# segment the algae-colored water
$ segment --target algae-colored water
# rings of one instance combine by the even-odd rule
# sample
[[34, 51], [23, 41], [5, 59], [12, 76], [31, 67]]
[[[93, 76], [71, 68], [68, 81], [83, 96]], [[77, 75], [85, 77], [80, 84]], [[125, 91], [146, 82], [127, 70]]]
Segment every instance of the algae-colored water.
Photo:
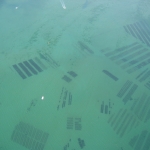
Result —
[[150, 2], [147, 0], [100, 0], [41, 0], [1, 0], [0, 3], [0, 150], [78, 150], [82, 149], [89, 150], [150, 150], [150, 44]]

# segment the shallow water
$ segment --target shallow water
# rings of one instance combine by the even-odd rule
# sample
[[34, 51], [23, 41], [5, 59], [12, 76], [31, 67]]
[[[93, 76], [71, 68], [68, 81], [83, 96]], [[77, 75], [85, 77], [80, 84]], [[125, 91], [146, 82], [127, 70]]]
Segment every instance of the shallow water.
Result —
[[82, 149], [89, 150], [93, 149], [116, 150], [148, 150], [150, 147], [150, 88], [150, 3], [148, 0], [137, 0], [130, 1], [116, 0], [112, 1], [108, 0], [103, 1], [95, 0], [80, 0], [73, 1], [65, 0], [64, 2], [48, 0], [30, 0], [14, 1], [9, 0], [0, 2], [0, 106], [0, 150], [24, 150], [28, 149], [43, 150], [48, 150], [52, 149], [59, 150], [77, 150]]

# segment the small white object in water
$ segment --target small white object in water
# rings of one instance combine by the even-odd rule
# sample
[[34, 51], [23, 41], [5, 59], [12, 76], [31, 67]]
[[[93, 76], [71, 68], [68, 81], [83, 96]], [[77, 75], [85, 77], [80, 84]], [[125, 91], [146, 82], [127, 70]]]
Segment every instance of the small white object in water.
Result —
[[18, 7], [15, 7], [15, 9], [18, 9]]
[[66, 8], [65, 4], [63, 0], [60, 0], [60, 2], [63, 8], [66, 9]]
[[44, 96], [43, 97], [42, 95], [41, 100], [44, 100]]

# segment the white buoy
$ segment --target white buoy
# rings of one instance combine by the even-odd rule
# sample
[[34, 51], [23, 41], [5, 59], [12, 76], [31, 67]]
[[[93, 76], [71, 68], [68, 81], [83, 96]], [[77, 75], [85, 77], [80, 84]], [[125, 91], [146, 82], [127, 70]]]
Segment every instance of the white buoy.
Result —
[[41, 100], [44, 100], [44, 96], [43, 97], [42, 95]]
[[67, 9], [66, 8], [65, 4], [63, 0], [60, 0], [61, 6], [62, 4], [63, 9]]

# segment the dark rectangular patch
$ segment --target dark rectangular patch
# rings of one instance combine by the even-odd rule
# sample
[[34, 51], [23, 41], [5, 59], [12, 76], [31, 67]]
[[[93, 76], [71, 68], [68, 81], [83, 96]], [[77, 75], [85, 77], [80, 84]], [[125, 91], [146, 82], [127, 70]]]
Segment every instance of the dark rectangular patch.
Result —
[[41, 143], [45, 144], [48, 138], [49, 134], [45, 132], [44, 132], [40, 141]]
[[67, 76], [65, 75], [61, 78], [67, 82], [70, 82], [72, 80]]
[[105, 114], [108, 114], [108, 105], [105, 105]]
[[[125, 57], [124, 57], [116, 62], [116, 64], [121, 65], [121, 64], [131, 60], [135, 58], [136, 57], [140, 56], [141, 55], [147, 51], [149, 50], [145, 48], [143, 49], [137, 49], [138, 51], [131, 54]], [[131, 52], [132, 52], [132, 51], [131, 50]]]
[[76, 77], [78, 75], [74, 72], [72, 71], [69, 71], [68, 74], [69, 74], [73, 77]]
[[71, 105], [72, 101], [72, 95], [69, 91], [69, 96], [68, 105]]
[[123, 26], [126, 32], [129, 33], [130, 33], [128, 30], [126, 26]]
[[128, 102], [136, 90], [138, 86], [139, 85], [134, 84], [131, 88], [126, 95], [123, 100], [124, 104], [128, 103], [127, 102], [127, 100]]
[[32, 75], [26, 67], [21, 63], [18, 64], [22, 69], [28, 76], [28, 77], [32, 76]]
[[84, 140], [82, 140], [79, 138], [78, 137], [78, 142], [80, 146], [81, 149], [83, 149], [85, 145], [85, 144]]
[[119, 98], [123, 98], [122, 97], [129, 88], [131, 86], [132, 82], [128, 80], [126, 82], [120, 90], [117, 95]]
[[150, 91], [150, 83], [148, 81], [145, 85], [145, 87], [149, 89]]
[[108, 71], [107, 70], [103, 70], [103, 72], [111, 78], [116, 81], [119, 79]]
[[121, 57], [122, 59], [126, 57], [125, 56], [129, 57], [130, 52], [132, 56], [133, 52], [137, 51], [139, 48], [142, 48], [142, 45], [137, 45], [135, 46], [130, 48], [125, 51], [122, 52], [117, 55], [111, 57], [109, 58], [113, 61], [118, 60], [120, 60]]
[[47, 69], [47, 68], [42, 62], [39, 58], [35, 57], [35, 61], [43, 68], [41, 69]]
[[38, 72], [26, 61], [23, 62], [28, 69], [34, 74], [38, 74]]
[[75, 130], [81, 130], [82, 128], [81, 122], [81, 118], [75, 118]]
[[[140, 28], [137, 23], [135, 23], [133, 24], [137, 31], [138, 31], [144, 42], [145, 43], [149, 46], [150, 46], [147, 38], [147, 34], [145, 34], [145, 31]], [[149, 37], [148, 36], [148, 38], [149, 38]]]
[[146, 136], [148, 133], [149, 132], [145, 130], [143, 131], [142, 132], [139, 137], [136, 144], [134, 149], [136, 150], [140, 150], [142, 148], [145, 141]]
[[[142, 81], [145, 81], [145, 80], [150, 77], [150, 70], [148, 72], [146, 72], [147, 70], [146, 70], [144, 73], [142, 72], [143, 74], [142, 74], [143, 76], [140, 79], [139, 81], [142, 82]], [[145, 72], [146, 72], [146, 73]], [[144, 73], [145, 73], [145, 74]], [[144, 75], [143, 74], [144, 74]]]
[[116, 54], [117, 53], [119, 53], [126, 50], [127, 49], [132, 47], [138, 44], [136, 41], [135, 43], [129, 44], [131, 45], [124, 46], [120, 48], [116, 49], [113, 51], [106, 53], [105, 56], [109, 57]]
[[[150, 63], [150, 59], [148, 59], [144, 61], [139, 64], [128, 70], [127, 71], [129, 74], [135, 71], [144, 67]], [[143, 57], [143, 59], [144, 59], [144, 58]]]
[[31, 59], [28, 61], [40, 72], [44, 71]]
[[90, 53], [93, 54], [94, 52], [86, 45], [82, 42], [80, 41], [78, 41], [78, 43], [80, 46], [82, 50], [86, 50]]
[[[131, 121], [133, 120], [133, 116], [129, 116], [128, 121], [127, 119], [126, 123], [123, 128], [120, 134], [120, 137], [122, 137], [126, 131], [129, 126], [131, 125]], [[128, 115], [128, 114], [127, 113], [127, 115]]]
[[144, 120], [144, 122], [147, 122], [150, 118], [150, 109], [149, 109], [146, 116]]
[[131, 147], [134, 147], [139, 137], [139, 135], [134, 136], [130, 141], [129, 144]]
[[67, 120], [67, 129], [73, 129], [73, 124], [74, 122], [72, 117], [68, 117]]
[[104, 109], [104, 100], [101, 105], [101, 113], [103, 113]]
[[49, 134], [45, 132], [42, 131], [42, 130], [35, 128], [32, 126], [26, 123], [22, 122], [20, 122], [15, 128], [12, 134], [11, 139], [12, 141], [17, 143], [29, 149], [43, 150], [47, 140], [49, 136]]
[[145, 60], [150, 57], [150, 52], [147, 53], [139, 57], [134, 59], [123, 65], [122, 66], [123, 69], [125, 69], [132, 66], [133, 65], [134, 65], [142, 61], [143, 60]]
[[130, 33], [133, 37], [137, 38], [136, 34], [132, 31], [132, 29], [128, 24], [127, 27]]
[[150, 147], [150, 133], [148, 133], [148, 135], [146, 139], [145, 143], [143, 147], [143, 150], [148, 150]]
[[148, 110], [149, 109], [150, 109], [149, 105], [150, 107], [150, 97], [148, 97], [144, 103], [142, 108], [140, 112], [139, 113], [138, 118], [142, 120], [144, 119]]
[[21, 79], [25, 79], [26, 77], [24, 74], [16, 64], [14, 65], [13, 66], [13, 67], [18, 74], [23, 78]]
[[149, 38], [150, 31], [150, 27], [145, 20], [141, 20], [143, 21], [132, 23], [134, 24], [129, 24], [125, 26], [124, 27], [125, 31], [134, 37], [138, 39], [149, 46], [150, 46], [150, 36]]
[[143, 30], [144, 28], [145, 30], [149, 35], [150, 33], [150, 27], [145, 20], [143, 20], [139, 22], [142, 26]]
[[144, 41], [139, 33], [136, 29], [134, 25], [132, 24], [130, 24], [130, 26], [140, 41], [141, 40], [144, 44]]

